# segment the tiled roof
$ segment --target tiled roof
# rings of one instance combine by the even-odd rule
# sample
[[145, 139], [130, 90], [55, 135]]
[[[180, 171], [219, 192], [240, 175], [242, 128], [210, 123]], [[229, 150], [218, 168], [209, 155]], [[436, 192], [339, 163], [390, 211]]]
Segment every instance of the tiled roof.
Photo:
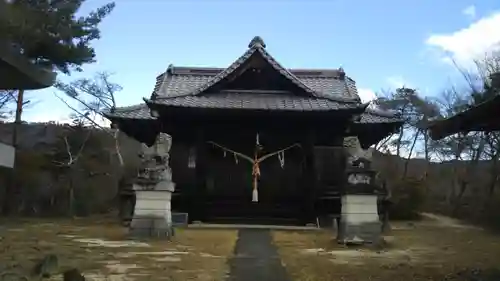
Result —
[[325, 111], [360, 108], [363, 105], [356, 103], [343, 103], [327, 99], [310, 97], [303, 97], [272, 93], [240, 93], [232, 92], [230, 93], [221, 93], [198, 96], [184, 96], [168, 98], [160, 98], [151, 102], [167, 106], [180, 107], [205, 108], [234, 109], [263, 110], [298, 111]]
[[139, 105], [135, 105], [124, 107], [120, 107], [115, 109], [114, 111], [105, 113], [104, 115], [109, 118], [114, 119], [114, 118], [125, 119], [136, 119], [151, 120], [155, 120], [155, 118], [151, 116], [150, 111], [150, 110], [146, 104], [137, 104]]
[[[286, 103], [276, 104], [274, 98], [267, 100], [269, 98], [262, 96], [258, 104], [254, 103], [255, 99], [251, 99], [251, 104], [245, 105], [254, 107], [254, 109], [270, 109], [278, 106], [284, 110], [299, 111], [308, 111], [312, 107], [320, 108], [324, 110], [341, 109], [346, 109], [353, 106], [337, 103], [330, 101], [323, 103], [325, 100], [303, 99], [298, 98], [294, 103]], [[150, 110], [146, 104], [141, 104], [132, 106], [116, 108], [114, 112], [107, 113], [106, 116], [112, 119], [135, 119], [152, 120], [156, 119], [150, 115]], [[400, 122], [401, 120], [396, 116], [376, 111], [368, 108], [361, 116], [361, 120], [355, 123], [367, 124]], [[206, 97], [181, 97], [174, 99], [169, 99], [172, 106], [181, 106], [174, 104], [174, 100], [180, 101], [180, 99], [185, 99], [184, 102], [190, 101], [196, 103], [207, 101]], [[228, 102], [223, 103], [229, 107], [226, 108], [239, 108], [240, 104]], [[263, 108], [263, 106], [267, 106], [269, 108]], [[214, 101], [210, 101], [212, 104]]]
[[[225, 69], [219, 68], [185, 67], [178, 67], [170, 66], [166, 72], [157, 77], [156, 84], [152, 96], [157, 96], [160, 98], [187, 95], [208, 82]], [[335, 70], [303, 69], [290, 69], [289, 71], [302, 81], [307, 86], [323, 96], [332, 97], [348, 97], [347, 100], [358, 99], [357, 89], [353, 80], [347, 77], [343, 80], [340, 79], [339, 71]]]
[[228, 67], [224, 69], [216, 68], [190, 68], [184, 67], [180, 68], [171, 66], [170, 65], [166, 72], [157, 77], [156, 85], [152, 94], [152, 101], [156, 98], [166, 98], [190, 95], [195, 96], [208, 91], [226, 78], [233, 74], [235, 70], [240, 69], [255, 56], [258, 56], [269, 64], [273, 69], [312, 97], [328, 99], [341, 102], [360, 102], [360, 100], [353, 80], [347, 77], [342, 69], [322, 70], [290, 70], [285, 68], [276, 61], [265, 49], [265, 45], [261, 38], [257, 36], [251, 42], [247, 51]]
[[383, 123], [387, 123], [402, 122], [402, 121], [397, 115], [381, 114], [378, 112], [372, 111], [374, 110], [367, 109], [361, 116], [360, 122], [356, 122], [359, 123], [366, 124]]

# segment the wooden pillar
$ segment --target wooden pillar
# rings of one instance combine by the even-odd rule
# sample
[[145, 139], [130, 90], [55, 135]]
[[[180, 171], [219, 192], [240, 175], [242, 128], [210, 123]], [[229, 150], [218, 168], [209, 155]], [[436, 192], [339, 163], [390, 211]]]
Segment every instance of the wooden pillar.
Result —
[[315, 136], [313, 132], [307, 132], [307, 133], [302, 143], [304, 154], [304, 161], [305, 167], [303, 185], [303, 189], [304, 195], [303, 200], [303, 220], [304, 224], [311, 223], [315, 223], [316, 212], [315, 207], [315, 203], [318, 183], [317, 178], [317, 172], [314, 151]]
[[206, 219], [206, 191], [207, 159], [207, 149], [204, 131], [201, 127], [197, 131], [195, 141], [196, 164], [195, 171], [195, 184], [193, 192], [191, 197], [192, 203], [192, 214], [189, 215], [192, 216], [192, 220], [203, 221]]

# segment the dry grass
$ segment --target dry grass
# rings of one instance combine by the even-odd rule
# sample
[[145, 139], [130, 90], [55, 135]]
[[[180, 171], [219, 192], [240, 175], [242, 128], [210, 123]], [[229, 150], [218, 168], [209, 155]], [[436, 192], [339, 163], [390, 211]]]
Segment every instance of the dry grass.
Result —
[[406, 280], [500, 280], [500, 279], [471, 279], [462, 272], [470, 273], [471, 269], [478, 270], [500, 270], [500, 238], [480, 229], [445, 226], [433, 223], [423, 222], [414, 224], [401, 224], [392, 231], [392, 236], [387, 238], [388, 243], [383, 249], [347, 248], [337, 244], [332, 233], [328, 232], [292, 232], [274, 231], [273, 236], [274, 241], [278, 248], [283, 262], [294, 280], [307, 281], [329, 280], [327, 281], [344, 280], [352, 281], [361, 280]]
[[129, 241], [126, 236], [126, 229], [118, 225], [116, 221], [93, 219], [61, 220], [33, 220], [2, 221], [0, 228], [0, 266], [27, 273], [37, 260], [50, 253], [57, 254], [62, 270], [71, 267], [78, 267], [89, 280], [223, 280], [228, 270], [226, 260], [232, 253], [237, 236], [236, 230], [178, 229], [172, 242], [163, 240]]

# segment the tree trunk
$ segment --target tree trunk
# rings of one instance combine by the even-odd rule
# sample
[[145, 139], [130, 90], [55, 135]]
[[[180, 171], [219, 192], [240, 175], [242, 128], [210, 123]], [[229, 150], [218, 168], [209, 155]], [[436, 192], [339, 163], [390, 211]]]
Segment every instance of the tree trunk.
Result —
[[[426, 163], [425, 168], [424, 176], [424, 180], [427, 180], [429, 168], [430, 159], [429, 146], [429, 133], [428, 131], [424, 131], [424, 151]], [[426, 185], [426, 188], [428, 188], [428, 185]]]
[[385, 195], [382, 201], [383, 211], [382, 232], [383, 233], [388, 233], [391, 229], [389, 216], [390, 212], [390, 207], [392, 204], [391, 200], [392, 196], [392, 193], [390, 189], [387, 184], [387, 180], [382, 183], [383, 190], [385, 191]]
[[410, 159], [415, 146], [420, 132], [421, 131], [417, 130], [414, 137], [413, 142], [410, 149], [409, 154], [405, 162], [404, 167], [404, 171], [402, 177], [403, 179], [406, 178], [408, 170]]
[[115, 149], [119, 163], [120, 167], [122, 167], [124, 166], [124, 162], [123, 158], [121, 154], [121, 151], [119, 141], [119, 129], [115, 129], [114, 137], [115, 145]]
[[69, 196], [68, 200], [69, 216], [72, 217], [75, 215], [75, 200], [74, 191], [73, 178], [73, 174], [72, 167], [68, 168], [71, 169], [69, 173]]
[[493, 157], [491, 165], [491, 170], [490, 174], [491, 178], [489, 185], [487, 196], [489, 198], [491, 198], [494, 194], [495, 189], [497, 181], [498, 181], [498, 153]]
[[461, 176], [459, 172], [459, 168], [458, 165], [460, 165], [459, 159], [459, 155], [455, 155], [455, 158], [452, 164], [453, 166], [453, 174], [451, 182], [451, 186], [448, 193], [447, 194], [447, 200], [446, 200], [449, 205], [449, 207], [453, 206], [453, 202], [454, 200], [457, 187], [459, 179]]
[[21, 124], [22, 110], [23, 106], [24, 90], [19, 90], [17, 99], [15, 116], [15, 120], [13, 125], [12, 140], [12, 145], [15, 149], [14, 164], [11, 172], [10, 171], [5, 191], [2, 214], [6, 215], [10, 215], [15, 208], [16, 201], [17, 174], [18, 170], [17, 165], [18, 135]]
[[404, 134], [404, 129], [402, 128], [401, 127], [400, 132], [397, 140], [396, 149], [396, 155], [399, 156], [400, 156], [401, 144], [402, 139]]
[[[119, 129], [115, 129], [115, 131], [113, 135], [115, 143], [115, 151], [119, 164], [119, 171], [114, 170], [113, 172], [113, 176], [115, 180], [116, 188], [117, 192], [112, 200], [113, 207], [118, 206], [119, 206], [120, 202], [120, 183], [125, 180], [124, 161], [121, 153], [121, 149], [119, 141]], [[111, 152], [110, 155], [110, 161], [112, 160], [111, 157]]]
[[462, 203], [462, 198], [467, 188], [468, 184], [466, 181], [461, 181], [460, 184], [460, 190], [458, 195], [456, 199], [455, 198], [454, 206], [452, 211], [452, 215], [455, 216], [457, 215]]

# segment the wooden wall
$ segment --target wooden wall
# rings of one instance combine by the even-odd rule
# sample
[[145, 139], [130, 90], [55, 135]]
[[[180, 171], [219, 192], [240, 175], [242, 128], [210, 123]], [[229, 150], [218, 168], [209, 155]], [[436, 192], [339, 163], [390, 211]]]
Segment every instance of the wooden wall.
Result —
[[[200, 186], [196, 178], [197, 172], [195, 167], [189, 168], [188, 163], [190, 145], [185, 142], [177, 144], [174, 139], [172, 147], [170, 163], [176, 188], [172, 201], [173, 211], [190, 212], [192, 220], [214, 221], [251, 222], [264, 223], [268, 221], [278, 220], [287, 221], [291, 224], [301, 224], [304, 210], [304, 200], [313, 200], [315, 215], [324, 217], [328, 214], [336, 214], [340, 213], [339, 189], [344, 181], [344, 161], [342, 149], [321, 147], [314, 149], [317, 186], [311, 186], [309, 181], [304, 177], [305, 169], [305, 160], [303, 147], [295, 147], [285, 152], [284, 167], [281, 167], [278, 156], [272, 156], [261, 163], [261, 177], [259, 183], [259, 202], [251, 202], [252, 196], [252, 166], [250, 162], [239, 158], [237, 163], [234, 155], [210, 144], [205, 143], [205, 169], [204, 190], [200, 192]], [[230, 142], [221, 144], [251, 157], [255, 141], [248, 138], [243, 142]], [[289, 144], [281, 141], [263, 137], [264, 154], [285, 147]], [[309, 199], [304, 195], [307, 188], [315, 188], [314, 197]]]

